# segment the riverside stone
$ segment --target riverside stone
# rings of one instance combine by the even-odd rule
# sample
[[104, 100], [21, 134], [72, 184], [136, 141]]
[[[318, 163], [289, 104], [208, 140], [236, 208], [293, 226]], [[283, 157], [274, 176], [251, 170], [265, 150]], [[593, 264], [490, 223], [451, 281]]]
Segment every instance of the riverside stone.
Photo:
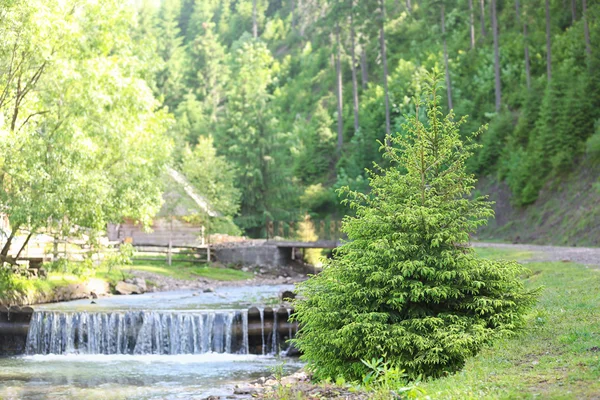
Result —
[[243, 395], [253, 395], [258, 394], [264, 391], [264, 388], [260, 386], [256, 386], [252, 385], [248, 385], [240, 386], [236, 386], [234, 390], [234, 394]]
[[282, 302], [283, 302], [292, 300], [296, 298], [296, 294], [293, 291], [289, 290], [282, 290], [281, 292], [280, 290], [279, 297]]
[[144, 290], [138, 286], [136, 285], [122, 281], [116, 284], [115, 291], [121, 295], [140, 294], [144, 293]]

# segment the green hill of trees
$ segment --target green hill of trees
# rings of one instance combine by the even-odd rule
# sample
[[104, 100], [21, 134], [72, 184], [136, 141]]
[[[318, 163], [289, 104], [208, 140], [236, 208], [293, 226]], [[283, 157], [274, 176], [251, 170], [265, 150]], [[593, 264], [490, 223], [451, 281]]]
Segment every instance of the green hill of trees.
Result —
[[[340, 216], [348, 212], [338, 201], [336, 189], [345, 186], [364, 193], [369, 187], [365, 170], [375, 163], [388, 167], [378, 150], [387, 133], [404, 135], [401, 126], [415, 111], [413, 96], [421, 92], [426, 72], [437, 69], [445, 80], [443, 110], [470, 117], [460, 133], [465, 135], [486, 124], [490, 128], [477, 138], [481, 145], [467, 167], [490, 184], [508, 188], [510, 205], [517, 211], [547, 196], [549, 187], [570, 179], [588, 182], [577, 174], [597, 170], [592, 164], [600, 158], [600, 3], [588, 0], [152, 0], [76, 2], [12, 1], [0, 3], [0, 209], [16, 232], [64, 231], [75, 225], [96, 230], [125, 217], [148, 223], [160, 205], [165, 166], [177, 169], [213, 204], [232, 232], [240, 232], [230, 223], [231, 219], [249, 235], [263, 235], [266, 220], [301, 220], [307, 212], [316, 219]], [[585, 230], [570, 230], [574, 239]]]
[[413, 96], [421, 90], [425, 70], [437, 69], [445, 75], [446, 91], [444, 107], [454, 109], [457, 115], [470, 115], [464, 134], [485, 123], [490, 127], [479, 139], [483, 145], [468, 165], [472, 171], [508, 183], [515, 207], [534, 203], [546, 181], [569, 172], [586, 152], [593, 158], [600, 150], [600, 82], [599, 27], [600, 3], [582, 0], [290, 0], [163, 0], [142, 2], [137, 20], [138, 54], [147, 59], [148, 77], [160, 100], [177, 118], [172, 134], [176, 144], [175, 158], [181, 162], [186, 147], [195, 147], [202, 136], [213, 136], [217, 153], [224, 156], [236, 172], [236, 184], [242, 191], [240, 211], [235, 221], [247, 231], [257, 233], [266, 219], [290, 219], [301, 213], [324, 214], [342, 213], [334, 189], [344, 185], [360, 190], [368, 188], [364, 169], [381, 160], [377, 142], [384, 140], [386, 132], [400, 132], [406, 115], [414, 113]]

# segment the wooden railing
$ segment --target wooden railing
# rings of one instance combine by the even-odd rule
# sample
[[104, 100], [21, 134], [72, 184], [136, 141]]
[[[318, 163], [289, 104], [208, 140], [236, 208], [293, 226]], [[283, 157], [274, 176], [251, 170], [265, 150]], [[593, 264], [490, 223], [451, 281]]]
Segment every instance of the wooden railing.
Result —
[[196, 263], [206, 263], [210, 261], [211, 255], [210, 248], [208, 245], [194, 246], [175, 246], [151, 244], [135, 244], [134, 247], [135, 253], [134, 260], [155, 261], [166, 261], [167, 265], [171, 265], [173, 259], [181, 261]]

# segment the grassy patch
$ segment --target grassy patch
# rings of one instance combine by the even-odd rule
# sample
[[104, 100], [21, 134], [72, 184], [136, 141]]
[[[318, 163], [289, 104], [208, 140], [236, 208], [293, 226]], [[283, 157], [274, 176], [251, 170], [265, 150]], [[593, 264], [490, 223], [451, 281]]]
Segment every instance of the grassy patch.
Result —
[[107, 281], [111, 286], [115, 286], [119, 282], [134, 276], [128, 272], [126, 268], [112, 268], [110, 271], [106, 268], [100, 268], [95, 271], [95, 277]]
[[517, 337], [504, 340], [483, 351], [476, 357], [468, 361], [464, 370], [457, 374], [425, 383], [423, 387], [432, 399], [473, 399], [490, 398], [524, 399], [542, 398], [565, 399], [593, 398], [600, 393], [600, 315], [600, 273], [572, 263], [533, 263], [528, 265], [532, 272], [526, 281], [528, 287], [545, 286], [537, 306], [529, 318], [528, 328]]
[[50, 272], [46, 279], [30, 278], [25, 277], [18, 274], [2, 274], [0, 277], [0, 302], [21, 304], [23, 302], [31, 302], [39, 299], [38, 294], [45, 295], [50, 295], [55, 288], [83, 281], [85, 278], [70, 273]]
[[182, 280], [194, 280], [200, 277], [223, 281], [231, 281], [248, 279], [253, 277], [252, 273], [242, 271], [234, 269], [217, 267], [213, 266], [187, 262], [178, 260], [173, 260], [171, 266], [167, 265], [166, 261], [147, 261], [134, 259], [133, 265], [122, 267], [122, 270], [136, 270], [150, 272]]
[[254, 276], [252, 273], [246, 272], [240, 270], [225, 268], [220, 268], [208, 266], [203, 267], [196, 267], [190, 272], [195, 275], [205, 277], [210, 279], [224, 281], [228, 281], [243, 280], [251, 278]]

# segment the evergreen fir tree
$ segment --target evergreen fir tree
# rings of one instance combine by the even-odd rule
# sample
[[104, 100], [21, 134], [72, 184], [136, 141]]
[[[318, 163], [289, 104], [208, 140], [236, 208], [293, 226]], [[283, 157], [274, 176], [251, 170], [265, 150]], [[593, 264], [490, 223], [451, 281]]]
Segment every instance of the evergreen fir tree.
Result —
[[370, 173], [371, 192], [367, 195], [347, 190], [347, 203], [356, 210], [356, 216], [345, 218], [343, 228], [348, 238], [322, 272], [300, 285], [295, 317], [301, 327], [295, 345], [304, 352], [303, 358], [320, 378], [343, 376], [351, 380], [360, 379], [367, 371], [361, 360], [383, 357], [393, 365], [405, 370], [409, 376], [439, 376], [459, 370], [465, 361], [493, 339], [512, 334], [522, 325], [524, 316], [534, 303], [538, 291], [526, 291], [519, 277], [525, 270], [516, 262], [479, 259], [469, 245], [469, 235], [493, 216], [491, 205], [485, 198], [469, 198], [476, 179], [465, 171], [465, 162], [475, 146], [461, 141], [458, 127], [466, 120], [455, 121], [452, 112], [444, 117], [441, 112], [437, 76], [429, 77], [429, 91], [425, 102], [427, 124], [412, 116], [404, 126], [405, 134], [387, 138], [392, 146], [382, 145], [384, 155], [391, 163], [389, 168]]
[[301, 139], [300, 154], [297, 155], [294, 171], [294, 175], [298, 177], [302, 183], [306, 184], [312, 182], [325, 182], [332, 169], [333, 161], [333, 156], [335, 153], [335, 134], [331, 129], [333, 121], [326, 109], [319, 104], [316, 109], [308, 126], [303, 127], [303, 132], [299, 135]]
[[163, 68], [157, 72], [155, 79], [159, 94], [164, 105], [168, 106], [170, 110], [175, 110], [178, 104], [182, 101], [186, 90], [184, 86], [185, 82], [187, 65], [187, 59], [179, 26], [178, 21], [181, 10], [181, 4], [180, 0], [166, 0], [160, 6], [157, 30], [157, 52], [164, 62]]
[[262, 42], [248, 39], [237, 44], [236, 58], [232, 60], [231, 70], [234, 80], [227, 89], [227, 102], [224, 106], [224, 116], [219, 122], [216, 139], [220, 143], [219, 150], [238, 170], [238, 185], [242, 190], [241, 215], [235, 222], [242, 228], [255, 234], [263, 227], [267, 218], [282, 219], [287, 217], [284, 207], [292, 203], [290, 196], [294, 188], [289, 181], [290, 170], [289, 159], [289, 135], [279, 129], [276, 110], [272, 106], [272, 87], [275, 83], [273, 74], [274, 60], [269, 50]]
[[529, 177], [520, 195], [518, 204], [527, 205], [535, 202], [547, 176], [552, 172], [555, 165], [560, 164], [559, 160], [564, 146], [564, 126], [561, 111], [564, 106], [564, 90], [562, 82], [556, 76], [547, 86], [542, 100], [538, 118], [535, 124], [535, 129], [530, 132], [527, 162], [523, 164], [526, 168], [522, 171]]

